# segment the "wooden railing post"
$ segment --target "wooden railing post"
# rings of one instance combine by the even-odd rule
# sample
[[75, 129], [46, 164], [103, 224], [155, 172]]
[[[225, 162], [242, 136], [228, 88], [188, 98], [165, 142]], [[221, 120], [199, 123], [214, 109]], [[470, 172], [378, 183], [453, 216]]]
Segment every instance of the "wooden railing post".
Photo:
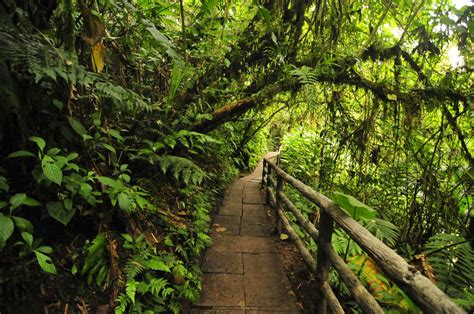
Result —
[[278, 213], [278, 211], [281, 207], [281, 202], [279, 194], [283, 193], [283, 184], [284, 182], [282, 178], [277, 173], [277, 182], [275, 194], [276, 201], [275, 208], [275, 227], [278, 234], [281, 234], [282, 228], [282, 222], [280, 217]]
[[265, 202], [267, 205], [272, 205], [270, 201], [270, 190], [271, 186], [270, 182], [270, 178], [272, 174], [272, 170], [271, 166], [267, 163], [266, 175], [266, 179]]
[[261, 185], [261, 189], [265, 189], [266, 181], [266, 168], [268, 165], [265, 159], [263, 159], [262, 176]]
[[318, 242], [317, 260], [316, 277], [321, 299], [317, 313], [325, 314], [327, 310], [327, 301], [324, 295], [325, 283], [327, 283], [328, 279], [329, 272], [331, 265], [330, 261], [323, 249], [324, 245], [328, 245], [331, 246], [331, 242], [333, 230], [333, 220], [324, 210], [320, 209], [319, 235]]
[[[392, 279], [425, 313], [467, 313], [457, 305], [433, 283], [415, 268], [407, 263], [404, 259], [378, 239], [329, 199], [293, 177], [286, 173], [273, 162], [266, 159], [266, 183], [267, 201], [277, 212], [276, 217], [280, 218], [284, 227], [295, 241], [305, 260], [316, 275], [317, 288], [320, 295], [320, 307], [316, 313], [326, 313], [328, 305], [334, 313], [343, 313], [342, 308], [328, 283], [329, 270], [332, 265], [339, 274], [360, 306], [364, 313], [383, 313], [383, 310], [372, 295], [367, 290], [356, 276], [348, 267], [343, 259], [337, 255], [331, 243], [334, 224], [343, 229], [377, 264], [388, 278]], [[319, 231], [308, 221], [282, 192], [284, 182], [287, 183], [320, 208], [320, 214]], [[288, 221], [283, 210], [284, 206], [293, 212], [299, 223], [313, 238], [318, 243], [317, 263], [300, 240]], [[276, 175], [276, 179], [271, 177], [272, 172]]]

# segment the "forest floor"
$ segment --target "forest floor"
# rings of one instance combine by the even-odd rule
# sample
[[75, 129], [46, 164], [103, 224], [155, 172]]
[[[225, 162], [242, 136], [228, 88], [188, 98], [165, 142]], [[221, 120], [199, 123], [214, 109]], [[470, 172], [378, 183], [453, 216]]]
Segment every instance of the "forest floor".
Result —
[[201, 300], [194, 306], [193, 313], [254, 313], [267, 312], [290, 313], [311, 312], [314, 306], [300, 300], [314, 300], [312, 295], [315, 291], [305, 266], [297, 251], [291, 243], [280, 240], [274, 231], [274, 219], [271, 209], [265, 205], [260, 188], [262, 165], [261, 161], [257, 168], [250, 174], [235, 181], [226, 192], [223, 203], [214, 219], [212, 232], [213, 244], [206, 252], [202, 259], [202, 265], [203, 275]]

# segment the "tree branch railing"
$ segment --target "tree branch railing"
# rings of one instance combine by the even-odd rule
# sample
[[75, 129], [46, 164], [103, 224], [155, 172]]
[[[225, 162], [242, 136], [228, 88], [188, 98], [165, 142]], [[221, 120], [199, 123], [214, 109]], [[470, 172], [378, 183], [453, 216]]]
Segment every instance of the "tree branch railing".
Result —
[[[360, 246], [365, 253], [373, 259], [386, 276], [390, 279], [401, 289], [426, 313], [466, 313], [434, 284], [408, 263], [394, 251], [377, 238], [328, 198], [286, 173], [272, 161], [268, 159], [263, 160], [262, 187], [266, 192], [266, 203], [271, 205], [275, 212], [277, 230], [284, 228], [295, 244], [309, 268], [316, 276], [318, 288], [322, 297], [317, 313], [326, 313], [328, 305], [332, 313], [344, 313], [343, 309], [328, 282], [328, 276], [331, 266], [335, 269], [364, 313], [384, 313], [383, 309], [358, 278], [349, 268], [343, 258], [338, 255], [332, 246], [331, 240], [334, 227], [340, 227]], [[284, 184], [289, 184], [310, 201], [318, 206], [320, 210], [320, 219], [317, 229], [288, 198], [283, 192]], [[286, 209], [295, 216], [297, 223], [318, 245], [317, 260], [312, 256], [292, 227], [285, 214]]]

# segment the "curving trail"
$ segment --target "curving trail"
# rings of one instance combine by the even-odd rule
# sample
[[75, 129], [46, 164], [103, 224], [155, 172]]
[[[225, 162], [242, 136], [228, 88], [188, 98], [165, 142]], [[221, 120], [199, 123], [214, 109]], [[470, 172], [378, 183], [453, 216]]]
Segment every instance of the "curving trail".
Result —
[[194, 307], [191, 313], [301, 313], [300, 308], [297, 304], [297, 300], [283, 269], [276, 247], [277, 238], [272, 231], [272, 224], [271, 213], [265, 205], [260, 188], [262, 168], [262, 161], [251, 174], [237, 180], [231, 185], [226, 193], [223, 204], [215, 218], [212, 232], [213, 244], [206, 252], [202, 261], [203, 278], [201, 299]]

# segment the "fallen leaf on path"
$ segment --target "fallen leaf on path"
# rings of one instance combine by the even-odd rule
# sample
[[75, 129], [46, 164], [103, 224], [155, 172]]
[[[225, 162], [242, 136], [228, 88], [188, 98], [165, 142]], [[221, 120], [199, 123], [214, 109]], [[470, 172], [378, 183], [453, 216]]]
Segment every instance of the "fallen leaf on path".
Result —
[[280, 236], [280, 240], [284, 241], [288, 239], [290, 237], [286, 234], [282, 233]]
[[226, 228], [224, 227], [217, 227], [216, 230], [216, 232], [222, 232], [226, 231]]

